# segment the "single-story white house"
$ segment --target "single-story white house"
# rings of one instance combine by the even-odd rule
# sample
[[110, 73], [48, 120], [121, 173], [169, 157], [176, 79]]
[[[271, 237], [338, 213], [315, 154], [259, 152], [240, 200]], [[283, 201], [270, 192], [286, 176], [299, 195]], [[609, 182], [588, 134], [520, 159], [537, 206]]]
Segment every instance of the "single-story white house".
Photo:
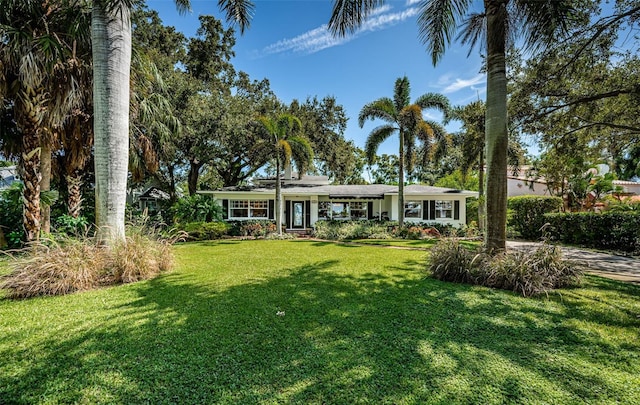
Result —
[[12, 184], [17, 181], [19, 181], [17, 173], [17, 169], [16, 166], [10, 166], [6, 167], [0, 167], [0, 190], [7, 188]]
[[[330, 185], [327, 176], [304, 176], [300, 179], [292, 177], [282, 179], [282, 194], [284, 202], [284, 222], [288, 231], [311, 229], [318, 220], [353, 220], [380, 219], [397, 220], [398, 194], [398, 187], [393, 185]], [[466, 223], [466, 197], [477, 197], [478, 192], [418, 185], [407, 185], [404, 190], [405, 202], [405, 222], [432, 222], [452, 225], [457, 227]], [[275, 179], [258, 179], [255, 186], [226, 187], [216, 190], [199, 191], [198, 193], [213, 196], [222, 205], [224, 220], [275, 219]]]

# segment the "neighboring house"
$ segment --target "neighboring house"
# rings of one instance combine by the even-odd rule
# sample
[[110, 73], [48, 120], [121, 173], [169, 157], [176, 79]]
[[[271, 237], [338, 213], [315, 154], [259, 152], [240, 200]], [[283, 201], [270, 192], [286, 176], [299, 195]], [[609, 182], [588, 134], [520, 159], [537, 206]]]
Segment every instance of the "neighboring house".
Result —
[[16, 166], [10, 166], [6, 167], [0, 167], [0, 190], [7, 188], [14, 182], [19, 181], [18, 179]]
[[158, 188], [153, 185], [141, 194], [135, 197], [135, 201], [136, 201], [140, 210], [144, 212], [146, 210], [148, 214], [152, 215], [156, 213], [160, 210], [160, 202], [163, 201], [169, 200], [170, 198], [169, 194]]
[[[398, 187], [390, 185], [330, 185], [327, 176], [304, 176], [300, 179], [286, 176], [283, 180], [282, 192], [284, 203], [284, 220], [287, 230], [304, 230], [312, 227], [319, 220], [332, 220], [382, 219], [397, 220]], [[418, 185], [407, 185], [405, 189], [405, 222], [435, 222], [457, 226], [465, 224], [466, 212], [466, 198], [477, 196], [477, 192]], [[275, 219], [275, 179], [258, 179], [255, 186], [230, 187], [209, 191], [199, 191], [200, 194], [211, 195], [216, 198], [223, 208], [223, 216], [227, 220]]]

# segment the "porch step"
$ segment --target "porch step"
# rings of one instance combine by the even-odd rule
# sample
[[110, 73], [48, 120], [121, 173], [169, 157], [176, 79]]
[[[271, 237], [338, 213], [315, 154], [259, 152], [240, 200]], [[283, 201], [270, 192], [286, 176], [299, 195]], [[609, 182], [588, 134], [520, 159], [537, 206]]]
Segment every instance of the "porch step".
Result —
[[310, 229], [288, 229], [287, 228], [286, 233], [299, 235], [300, 236], [307, 236], [311, 234], [312, 230]]

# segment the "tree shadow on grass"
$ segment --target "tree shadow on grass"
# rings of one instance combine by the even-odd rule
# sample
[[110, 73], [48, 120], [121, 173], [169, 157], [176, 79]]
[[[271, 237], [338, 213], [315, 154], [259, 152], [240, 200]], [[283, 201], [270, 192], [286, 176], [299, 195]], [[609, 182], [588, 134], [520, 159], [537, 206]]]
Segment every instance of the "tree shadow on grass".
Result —
[[[505, 292], [445, 283], [414, 275], [421, 263], [409, 261], [392, 268], [344, 275], [341, 260], [329, 258], [282, 270], [280, 275], [223, 288], [201, 284], [191, 274], [173, 273], [130, 287], [135, 295], [97, 327], [44, 341], [36, 359], [27, 350], [2, 354], [20, 356], [19, 363], [28, 363], [25, 373], [0, 372], [0, 403], [65, 402], [165, 403], [501, 403], [535, 402], [564, 403], [592, 401], [630, 403], [638, 389], [626, 384], [638, 380], [640, 343], [631, 339], [616, 342], [589, 329], [591, 323], [613, 328], [638, 326], [638, 321], [619, 311], [609, 314], [584, 304], [584, 300], [565, 291], [562, 298], [524, 299]], [[620, 295], [628, 299], [638, 291], [621, 286]], [[613, 291], [620, 284], [606, 284]]]

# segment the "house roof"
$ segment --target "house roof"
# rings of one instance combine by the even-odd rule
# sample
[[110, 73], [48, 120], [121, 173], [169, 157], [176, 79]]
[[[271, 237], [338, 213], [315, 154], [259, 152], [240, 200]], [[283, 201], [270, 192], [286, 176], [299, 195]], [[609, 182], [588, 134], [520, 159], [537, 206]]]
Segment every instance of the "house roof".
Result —
[[[332, 199], [382, 199], [387, 195], [398, 195], [398, 187], [393, 185], [374, 184], [364, 185], [320, 185], [316, 186], [308, 185], [297, 185], [285, 184], [282, 187], [282, 195], [313, 195], [328, 196]], [[469, 196], [476, 196], [477, 192], [465, 190], [457, 190], [453, 189], [421, 185], [409, 185], [404, 188], [406, 196], [417, 195], [450, 194]], [[232, 193], [245, 192], [274, 194], [274, 187], [256, 186], [252, 187], [246, 186], [240, 186], [238, 187], [227, 187], [212, 191], [199, 191], [199, 193], [208, 193], [212, 194], [228, 192]]]
[[138, 195], [138, 199], [158, 199], [167, 200], [170, 198], [169, 194], [162, 190], [154, 186], [152, 186], [139, 196]]

